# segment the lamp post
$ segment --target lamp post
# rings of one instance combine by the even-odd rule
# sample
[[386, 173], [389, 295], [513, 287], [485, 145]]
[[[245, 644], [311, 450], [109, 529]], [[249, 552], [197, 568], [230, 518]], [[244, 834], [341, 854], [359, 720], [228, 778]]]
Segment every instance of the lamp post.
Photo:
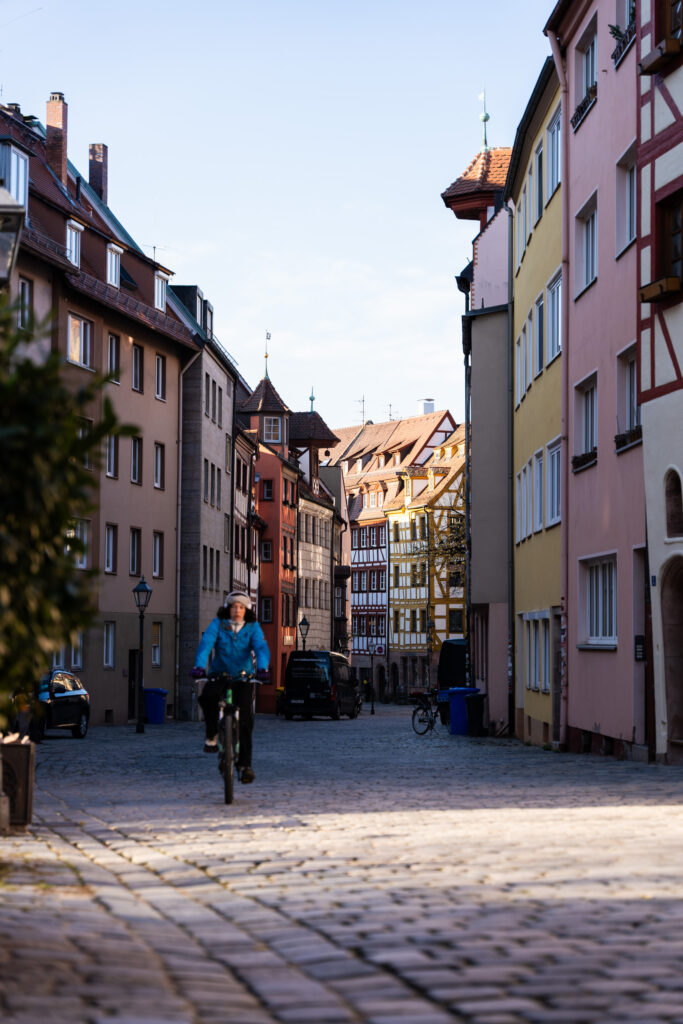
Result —
[[147, 583], [143, 575], [140, 581], [133, 589], [133, 594], [139, 613], [139, 639], [138, 662], [137, 709], [137, 716], [136, 733], [144, 733], [144, 703], [143, 680], [143, 651], [144, 629], [144, 615], [152, 594], [152, 589]]
[[0, 187], [0, 289], [8, 287], [16, 257], [25, 213], [23, 205], [14, 198], [5, 187]]
[[299, 621], [299, 630], [301, 635], [302, 643], [302, 648], [305, 652], [306, 648], [306, 638], [308, 634], [310, 626], [308, 621], [305, 616]]
[[374, 680], [374, 665], [375, 643], [374, 639], [370, 638], [367, 645], [370, 657], [371, 667], [370, 693], [371, 699], [371, 709], [370, 714], [375, 715], [374, 698], [375, 693]]

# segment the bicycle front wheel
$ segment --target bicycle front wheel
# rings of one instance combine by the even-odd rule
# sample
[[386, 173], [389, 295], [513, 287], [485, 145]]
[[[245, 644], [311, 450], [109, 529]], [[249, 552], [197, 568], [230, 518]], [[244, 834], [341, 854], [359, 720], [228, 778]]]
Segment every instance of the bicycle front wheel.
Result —
[[233, 731], [233, 716], [230, 712], [223, 715], [222, 723], [223, 767], [224, 789], [224, 798], [226, 804], [232, 804], [234, 796], [234, 754]]
[[429, 730], [431, 722], [431, 718], [429, 710], [421, 706], [419, 706], [414, 709], [412, 716], [412, 726], [415, 732], [419, 735], [423, 735]]

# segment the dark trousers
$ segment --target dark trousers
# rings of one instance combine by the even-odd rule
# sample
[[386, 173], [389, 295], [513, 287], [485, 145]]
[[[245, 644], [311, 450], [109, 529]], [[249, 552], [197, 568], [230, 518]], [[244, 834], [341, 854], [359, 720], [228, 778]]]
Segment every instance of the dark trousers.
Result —
[[[239, 766], [244, 767], [251, 766], [252, 750], [252, 735], [254, 722], [253, 705], [253, 683], [238, 681], [232, 685], [233, 701], [239, 709]], [[218, 705], [224, 691], [224, 683], [219, 680], [207, 680], [202, 693], [198, 700], [204, 714], [207, 739], [216, 737], [218, 729]]]

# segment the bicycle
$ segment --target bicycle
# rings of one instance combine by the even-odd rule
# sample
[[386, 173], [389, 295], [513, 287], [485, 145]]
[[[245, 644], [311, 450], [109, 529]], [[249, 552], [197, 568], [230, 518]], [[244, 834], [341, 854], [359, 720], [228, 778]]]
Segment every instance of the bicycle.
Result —
[[233, 686], [236, 682], [257, 684], [260, 680], [244, 671], [236, 676], [230, 676], [227, 672], [210, 673], [202, 678], [211, 681], [222, 681], [225, 685], [223, 695], [219, 701], [219, 713], [217, 739], [218, 743], [218, 767], [224, 781], [224, 800], [226, 804], [232, 804], [234, 797], [234, 784], [235, 776], [238, 772], [239, 746], [239, 707], [233, 703]]
[[419, 735], [424, 735], [433, 730], [440, 718], [439, 712], [436, 701], [437, 690], [433, 690], [426, 694], [422, 694], [417, 698], [419, 702], [412, 712], [412, 726], [414, 731]]

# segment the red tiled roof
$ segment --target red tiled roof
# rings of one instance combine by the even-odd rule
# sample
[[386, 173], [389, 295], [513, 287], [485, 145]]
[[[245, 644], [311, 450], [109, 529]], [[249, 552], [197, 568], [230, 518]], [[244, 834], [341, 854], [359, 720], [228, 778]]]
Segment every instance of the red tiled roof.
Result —
[[290, 411], [277, 392], [269, 378], [265, 377], [261, 380], [250, 397], [245, 400], [240, 407], [240, 411], [252, 413], [286, 413]]
[[512, 147], [497, 147], [491, 149], [483, 150], [474, 158], [463, 174], [452, 183], [442, 194], [442, 198], [448, 206], [448, 200], [470, 195], [479, 192], [495, 191], [504, 188], [506, 181], [507, 173], [512, 151]]
[[297, 447], [307, 447], [315, 443], [328, 447], [337, 443], [339, 439], [329, 428], [320, 415], [316, 411], [292, 413], [289, 423], [289, 432], [290, 442]]

